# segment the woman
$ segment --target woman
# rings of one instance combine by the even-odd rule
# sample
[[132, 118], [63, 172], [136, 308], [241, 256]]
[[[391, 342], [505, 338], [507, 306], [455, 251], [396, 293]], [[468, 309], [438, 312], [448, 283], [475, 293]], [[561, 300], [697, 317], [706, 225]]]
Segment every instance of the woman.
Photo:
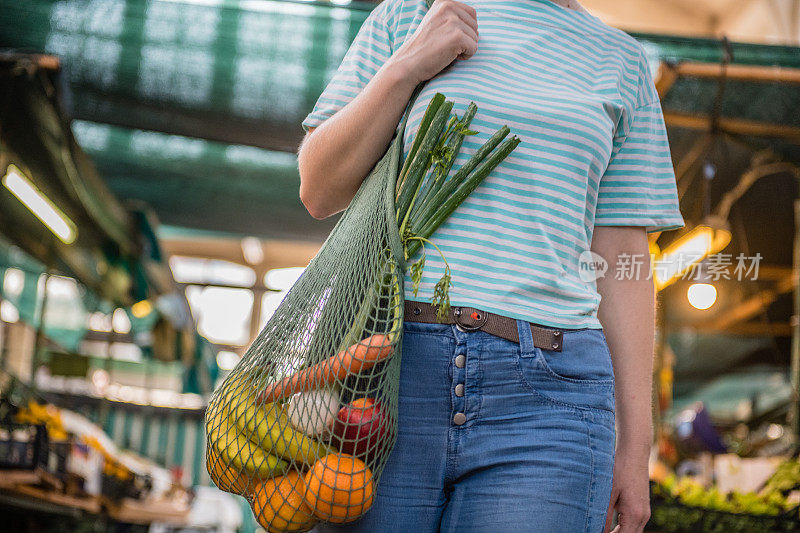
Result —
[[[406, 532], [471, 531], [599, 532], [610, 529], [613, 508], [619, 512], [619, 533], [641, 531], [649, 516], [648, 461], [651, 439], [651, 379], [654, 327], [654, 297], [646, 233], [683, 227], [660, 102], [641, 46], [627, 34], [609, 27], [570, 0], [436, 0], [429, 11], [424, 0], [384, 0], [368, 17], [334, 77], [303, 124], [308, 133], [299, 150], [302, 201], [313, 216], [321, 219], [344, 209], [367, 174], [389, 145], [416, 84], [428, 81], [412, 107], [405, 138], [406, 153], [430, 98], [439, 91], [455, 102], [454, 111], [461, 114], [472, 100], [479, 108], [455, 166], [462, 164], [503, 123], [523, 141], [431, 238], [443, 251], [452, 271], [451, 305], [472, 317], [488, 316], [507, 325], [504, 336], [473, 323], [441, 324], [420, 321], [444, 265], [437, 254], [429, 253], [419, 294], [415, 297], [406, 278], [407, 316], [404, 333], [399, 406], [399, 437], [379, 483], [374, 507], [359, 522], [341, 527], [319, 526], [318, 531]], [[639, 275], [618, 275], [618, 269], [639, 262]]]

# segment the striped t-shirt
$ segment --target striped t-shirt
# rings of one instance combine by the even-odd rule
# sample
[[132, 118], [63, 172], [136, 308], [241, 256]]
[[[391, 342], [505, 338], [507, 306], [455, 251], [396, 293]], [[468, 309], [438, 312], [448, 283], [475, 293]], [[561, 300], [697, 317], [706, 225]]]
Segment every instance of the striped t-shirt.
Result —
[[[594, 280], [579, 271], [580, 255], [590, 249], [594, 226], [644, 226], [647, 232], [682, 228], [673, 167], [660, 103], [642, 46], [632, 37], [589, 14], [565, 8], [546, 0], [463, 0], [477, 10], [479, 37], [477, 54], [467, 60], [457, 60], [425, 85], [411, 110], [404, 138], [406, 154], [428, 103], [437, 91], [456, 103], [453, 109], [460, 117], [471, 100], [479, 107], [470, 127], [479, 134], [466, 137], [454, 169], [464, 163], [496, 130], [507, 124], [522, 142], [438, 229], [431, 239], [443, 252], [452, 271], [451, 305], [475, 307], [510, 317], [559, 328], [601, 328], [597, 313], [600, 297]], [[427, 11], [425, 0], [385, 0], [369, 14], [339, 68], [303, 124], [304, 128], [316, 127], [355, 97], [381, 66], [415, 30]], [[427, 247], [424, 275], [416, 298], [406, 274], [406, 299], [430, 302], [434, 286], [444, 272], [444, 263], [432, 245]]]

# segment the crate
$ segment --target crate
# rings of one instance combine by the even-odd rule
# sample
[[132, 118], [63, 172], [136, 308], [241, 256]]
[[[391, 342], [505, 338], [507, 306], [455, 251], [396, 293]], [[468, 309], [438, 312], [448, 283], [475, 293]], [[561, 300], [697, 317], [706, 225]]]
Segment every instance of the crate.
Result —
[[101, 477], [101, 494], [106, 498], [113, 501], [118, 501], [125, 497], [127, 494], [131, 484], [130, 480], [122, 480], [115, 476], [103, 473]]
[[67, 478], [67, 461], [71, 451], [72, 443], [71, 439], [58, 441], [52, 440], [49, 443], [49, 447], [47, 456], [46, 467], [47, 472], [59, 479], [63, 481]]
[[46, 467], [48, 458], [48, 435], [45, 425], [35, 425], [4, 423], [0, 423], [0, 469], [14, 469], [31, 470], [41, 467]]

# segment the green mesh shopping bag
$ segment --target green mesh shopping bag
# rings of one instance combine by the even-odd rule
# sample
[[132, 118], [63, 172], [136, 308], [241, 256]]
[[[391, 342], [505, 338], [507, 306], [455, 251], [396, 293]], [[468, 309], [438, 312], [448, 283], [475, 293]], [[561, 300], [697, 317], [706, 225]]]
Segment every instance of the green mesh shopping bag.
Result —
[[[206, 412], [207, 469], [218, 488], [247, 497], [260, 524], [270, 531], [306, 531], [319, 521], [342, 523], [356, 520], [370, 509], [381, 474], [397, 437], [397, 408], [403, 324], [405, 270], [409, 268], [415, 294], [424, 266], [424, 254], [414, 263], [410, 262], [435, 230], [480, 183], [520, 142], [505, 126], [482, 145], [462, 167], [449, 173], [465, 136], [475, 134], [468, 127], [478, 108], [472, 103], [461, 117], [452, 113], [453, 104], [437, 93], [429, 102], [403, 166], [403, 137], [410, 104], [386, 153], [373, 168], [321, 248], [240, 361], [213, 394]], [[442, 315], [448, 311], [450, 276], [447, 268], [433, 295]], [[413, 103], [421, 87], [411, 97]]]

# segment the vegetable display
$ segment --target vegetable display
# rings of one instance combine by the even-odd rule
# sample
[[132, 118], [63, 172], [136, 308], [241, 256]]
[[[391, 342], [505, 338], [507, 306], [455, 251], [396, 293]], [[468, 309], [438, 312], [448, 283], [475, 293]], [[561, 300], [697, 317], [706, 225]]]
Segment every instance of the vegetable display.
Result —
[[[800, 530], [800, 504], [796, 498], [788, 497], [779, 487], [787, 488], [796, 485], [800, 480], [788, 481], [789, 477], [778, 476], [777, 486], [768, 482], [760, 492], [747, 492], [733, 491], [725, 494], [715, 487], [707, 488], [697, 481], [689, 477], [677, 478], [674, 474], [669, 476], [661, 483], [651, 482], [651, 518], [647, 529], [669, 532], [748, 533], [758, 531], [783, 532], [794, 532]], [[784, 471], [792, 469], [794, 461], [787, 461]]]
[[417, 295], [425, 266], [426, 246], [441, 254], [446, 268], [431, 297], [441, 316], [448, 314], [452, 276], [446, 258], [432, 240], [435, 231], [521, 142], [505, 126], [487, 137], [466, 154], [465, 139], [481, 136], [469, 127], [479, 109], [471, 102], [461, 116], [453, 113], [454, 103], [438, 93], [429, 102], [404, 161], [403, 136], [408, 113], [386, 153], [367, 176], [334, 230], [235, 368], [213, 394], [206, 413], [207, 468], [218, 488], [247, 497], [259, 523], [270, 532], [309, 530], [316, 522], [345, 523], [358, 519], [371, 508], [379, 479], [397, 436], [397, 402], [403, 321], [405, 273], [411, 278], [412, 292]]

